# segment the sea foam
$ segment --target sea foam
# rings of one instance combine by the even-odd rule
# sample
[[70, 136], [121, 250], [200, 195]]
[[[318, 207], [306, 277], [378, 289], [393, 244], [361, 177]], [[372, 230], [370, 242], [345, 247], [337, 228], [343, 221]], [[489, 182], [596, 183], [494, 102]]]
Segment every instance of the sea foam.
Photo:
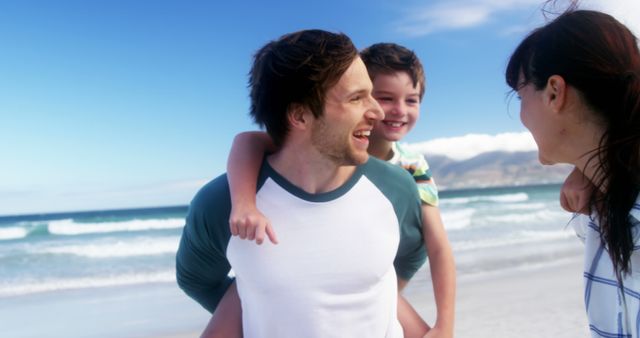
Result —
[[67, 254], [91, 258], [108, 258], [125, 257], [146, 256], [166, 254], [176, 254], [180, 238], [178, 237], [168, 237], [166, 238], [157, 238], [153, 239], [149, 238], [138, 239], [134, 238], [126, 241], [121, 240], [111, 243], [99, 243], [87, 244], [65, 245], [38, 249], [36, 252], [46, 254]]
[[175, 282], [175, 271], [171, 270], [157, 272], [134, 274], [115, 275], [109, 276], [91, 277], [87, 277], [67, 279], [50, 279], [37, 282], [24, 282], [17, 284], [0, 284], [0, 297], [5, 296], [13, 296], [60, 290], [104, 287], [130, 285], [160, 282]]
[[0, 228], [0, 240], [9, 240], [18, 239], [26, 237], [28, 233], [27, 229], [20, 227], [9, 227], [7, 228]]
[[497, 223], [518, 224], [540, 222], [547, 222], [553, 220], [557, 220], [565, 218], [568, 220], [570, 219], [570, 214], [564, 212], [558, 211], [540, 210], [535, 211], [518, 213], [509, 213], [501, 215], [492, 216], [488, 216], [484, 219], [490, 223]]
[[441, 216], [445, 229], [450, 230], [457, 230], [466, 228], [471, 226], [472, 218], [476, 211], [475, 209], [469, 208], [462, 208], [464, 209], [450, 210], [442, 210]]
[[462, 251], [482, 249], [492, 248], [513, 245], [529, 244], [539, 242], [557, 240], [571, 238], [575, 237], [575, 232], [571, 230], [562, 229], [564, 230], [546, 231], [520, 231], [509, 236], [494, 238], [490, 238], [482, 240], [452, 242], [451, 244], [454, 251]]
[[465, 197], [443, 198], [440, 200], [440, 204], [444, 205], [451, 204], [455, 205], [458, 204], [467, 204], [471, 202], [487, 202], [508, 203], [512, 203], [528, 201], [529, 197], [527, 193], [521, 192], [519, 193], [507, 194]]
[[48, 226], [49, 233], [58, 235], [76, 235], [98, 233], [120, 232], [133, 231], [155, 230], [166, 229], [180, 228], [184, 226], [184, 219], [180, 218], [171, 218], [169, 219], [128, 220], [130, 221], [114, 222], [84, 223], [78, 223], [70, 219], [51, 221]]

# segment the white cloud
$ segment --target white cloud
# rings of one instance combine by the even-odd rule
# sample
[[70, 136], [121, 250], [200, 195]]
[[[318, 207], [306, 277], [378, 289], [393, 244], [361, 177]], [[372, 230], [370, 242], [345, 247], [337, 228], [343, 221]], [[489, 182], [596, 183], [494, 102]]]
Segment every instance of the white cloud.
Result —
[[526, 25], [522, 24], [523, 25], [515, 25], [507, 27], [500, 32], [500, 35], [505, 36], [516, 35], [520, 35], [524, 36], [525, 35], [529, 32], [535, 27], [530, 25]]
[[433, 4], [423, 7], [411, 9], [411, 12], [402, 20], [397, 23], [397, 30], [400, 32], [410, 36], [420, 36], [429, 34], [437, 31], [454, 30], [475, 27], [486, 23], [490, 21], [492, 17], [501, 12], [526, 8], [530, 8], [534, 5], [540, 5], [539, 0], [469, 0], [445, 1], [441, 0]]
[[581, 8], [598, 10], [609, 14], [613, 16], [628, 27], [636, 36], [636, 37], [640, 35], [640, 1], [636, 0], [584, 0], [580, 6]]
[[[476, 27], [487, 23], [497, 16], [508, 11], [531, 10], [533, 15], [542, 17], [542, 9], [543, 2], [535, 0], [438, 0], [428, 5], [416, 8], [411, 8], [404, 18], [396, 23], [396, 29], [401, 33], [411, 36], [421, 36], [440, 31], [463, 29]], [[579, 8], [599, 10], [615, 17], [633, 31], [637, 37], [640, 33], [640, 1], [636, 0], [584, 0], [579, 2]], [[562, 11], [562, 5], [568, 4], [568, 2], [559, 1], [557, 10]]]
[[528, 151], [536, 151], [537, 149], [534, 139], [529, 132], [522, 132], [518, 133], [503, 133], [495, 135], [481, 134], [470, 134], [463, 136], [447, 138], [441, 138], [407, 145], [413, 150], [428, 155], [441, 155], [446, 156], [455, 160], [465, 160], [486, 152], [499, 151], [511, 152]]

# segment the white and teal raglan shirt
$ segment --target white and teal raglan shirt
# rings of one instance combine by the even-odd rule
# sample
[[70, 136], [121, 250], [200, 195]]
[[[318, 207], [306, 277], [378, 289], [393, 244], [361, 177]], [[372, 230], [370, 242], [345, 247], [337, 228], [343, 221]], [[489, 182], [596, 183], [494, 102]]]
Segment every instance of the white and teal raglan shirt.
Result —
[[232, 280], [228, 271], [233, 270], [242, 306], [243, 333], [246, 338], [261, 337], [402, 337], [403, 333], [397, 318], [397, 278], [410, 279], [427, 258], [422, 238], [420, 199], [413, 179], [404, 169], [370, 157], [366, 163], [360, 166], [346, 183], [334, 191], [318, 194], [310, 194], [293, 185], [278, 173], [265, 161], [261, 169], [256, 198], [258, 208], [270, 219], [280, 241], [276, 246], [267, 241], [261, 245], [231, 236], [228, 222], [231, 204], [226, 176], [220, 176], [202, 188], [191, 203], [176, 260], [177, 278], [179, 286], [212, 313]]
[[630, 260], [630, 273], [622, 276], [622, 286], [618, 281], [607, 248], [603, 244], [600, 238], [600, 227], [597, 216], [578, 215], [571, 222], [579, 238], [584, 241], [585, 247], [584, 274], [584, 298], [589, 325], [592, 337], [603, 337], [640, 338], [640, 195], [628, 215], [632, 228], [634, 246]]

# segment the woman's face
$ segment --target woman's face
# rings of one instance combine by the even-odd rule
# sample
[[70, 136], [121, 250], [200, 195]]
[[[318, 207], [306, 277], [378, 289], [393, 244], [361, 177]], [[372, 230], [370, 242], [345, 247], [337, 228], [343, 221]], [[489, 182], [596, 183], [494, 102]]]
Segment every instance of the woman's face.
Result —
[[520, 109], [520, 118], [523, 124], [531, 133], [537, 145], [539, 154], [539, 160], [541, 164], [549, 165], [562, 162], [557, 150], [562, 139], [562, 128], [557, 122], [550, 110], [549, 106], [545, 101], [545, 89], [537, 90], [533, 84], [529, 83], [521, 87], [517, 92], [521, 102]]

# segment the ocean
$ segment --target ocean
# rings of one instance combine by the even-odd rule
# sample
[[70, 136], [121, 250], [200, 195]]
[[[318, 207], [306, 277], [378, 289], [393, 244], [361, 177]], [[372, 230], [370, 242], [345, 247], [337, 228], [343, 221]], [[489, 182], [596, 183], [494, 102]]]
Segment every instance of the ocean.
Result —
[[[175, 281], [175, 255], [187, 210], [186, 206], [174, 207], [32, 215], [0, 217], [0, 297], [12, 297], [54, 291], [144, 284]], [[441, 191], [441, 212], [454, 253], [459, 274], [482, 273], [506, 268], [550, 264], [575, 254], [575, 246], [567, 246], [567, 241], [576, 241], [573, 231], [567, 224], [572, 215], [559, 208], [558, 197], [560, 186], [556, 185]]]

